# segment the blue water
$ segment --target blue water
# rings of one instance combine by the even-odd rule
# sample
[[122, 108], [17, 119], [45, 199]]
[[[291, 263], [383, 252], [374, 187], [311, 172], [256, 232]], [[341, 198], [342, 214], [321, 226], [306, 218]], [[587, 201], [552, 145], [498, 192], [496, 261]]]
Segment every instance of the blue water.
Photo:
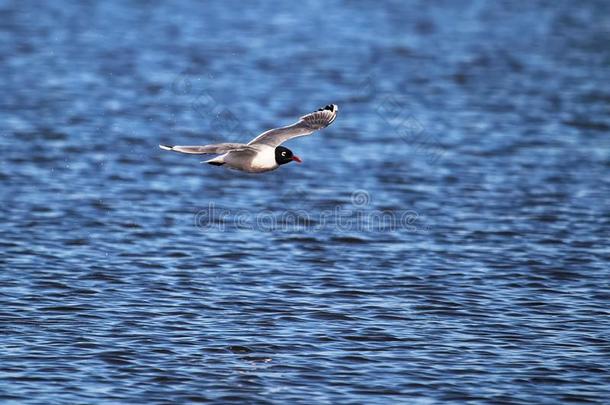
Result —
[[[328, 1], [256, 5], [233, 1], [0, 2], [0, 198], [0, 402], [17, 404], [134, 403], [438, 403], [507, 404], [610, 403], [610, 3], [603, 1], [567, 2], [399, 1]], [[326, 130], [286, 144], [305, 161], [260, 176], [199, 164], [201, 158], [160, 151], [158, 143], [201, 144], [223, 141], [242, 142], [328, 103], [340, 105], [340, 117]]]

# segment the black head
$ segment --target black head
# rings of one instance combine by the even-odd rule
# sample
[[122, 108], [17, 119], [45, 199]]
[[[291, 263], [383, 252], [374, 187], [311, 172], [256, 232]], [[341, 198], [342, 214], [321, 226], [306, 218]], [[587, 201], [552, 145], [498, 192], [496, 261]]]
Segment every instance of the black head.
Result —
[[282, 146], [275, 147], [275, 159], [277, 164], [282, 165], [294, 161], [301, 163], [301, 159], [294, 155], [292, 151]]

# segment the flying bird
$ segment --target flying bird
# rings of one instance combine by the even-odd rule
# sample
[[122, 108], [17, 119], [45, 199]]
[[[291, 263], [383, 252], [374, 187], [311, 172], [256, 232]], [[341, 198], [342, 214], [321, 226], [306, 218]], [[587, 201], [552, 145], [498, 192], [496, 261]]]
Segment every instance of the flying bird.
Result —
[[252, 173], [260, 173], [275, 170], [281, 165], [294, 161], [301, 164], [302, 160], [289, 149], [279, 145], [293, 138], [309, 135], [318, 130], [325, 128], [335, 120], [338, 112], [338, 105], [330, 104], [311, 113], [303, 116], [294, 124], [287, 126], [268, 130], [259, 135], [247, 144], [237, 143], [225, 143], [196, 146], [182, 146], [158, 145], [161, 149], [189, 154], [215, 154], [220, 156], [202, 162], [217, 166], [221, 166]]

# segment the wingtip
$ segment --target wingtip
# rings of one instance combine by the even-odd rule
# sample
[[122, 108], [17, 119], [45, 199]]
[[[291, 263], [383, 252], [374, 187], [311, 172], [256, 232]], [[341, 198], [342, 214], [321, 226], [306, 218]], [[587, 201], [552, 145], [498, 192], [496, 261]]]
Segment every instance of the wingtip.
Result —
[[159, 147], [164, 150], [169, 150], [170, 152], [173, 148], [173, 146], [166, 145], [160, 144], [159, 143]]
[[324, 107], [317, 110], [318, 111], [323, 111], [327, 110], [333, 113], [338, 113], [338, 105], [336, 104], [329, 104]]

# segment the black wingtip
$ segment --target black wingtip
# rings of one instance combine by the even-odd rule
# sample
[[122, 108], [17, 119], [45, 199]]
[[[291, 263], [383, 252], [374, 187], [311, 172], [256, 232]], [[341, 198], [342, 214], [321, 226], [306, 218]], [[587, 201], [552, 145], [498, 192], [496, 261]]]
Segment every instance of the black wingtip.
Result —
[[170, 152], [173, 148], [173, 146], [169, 145], [159, 144], [159, 147], [164, 150], [170, 150]]
[[317, 110], [318, 111], [323, 111], [327, 110], [331, 112], [335, 112], [336, 110], [336, 106], [333, 104], [329, 104], [324, 107]]

